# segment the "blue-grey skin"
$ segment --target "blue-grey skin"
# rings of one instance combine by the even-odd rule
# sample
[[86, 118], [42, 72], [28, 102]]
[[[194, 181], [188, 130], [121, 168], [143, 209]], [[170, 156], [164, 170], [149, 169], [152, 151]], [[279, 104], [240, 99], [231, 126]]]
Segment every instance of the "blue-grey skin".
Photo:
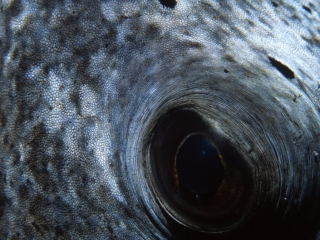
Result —
[[[189, 104], [210, 123], [213, 129], [231, 141], [254, 171], [258, 196], [254, 215], [267, 205], [272, 218], [281, 228], [291, 219], [296, 219], [290, 231], [298, 231], [303, 224], [318, 223], [320, 194], [320, 141], [320, 73], [320, 5], [318, 1], [242, 1], [180, 0], [173, 9], [162, 6], [158, 0], [85, 1], [2, 0], [0, 16], [1, 75], [0, 80], [0, 239], [160, 239], [173, 237], [166, 219], [153, 201], [141, 165], [146, 156], [142, 150], [155, 123], [169, 109]], [[294, 79], [287, 78], [271, 64], [268, 57], [278, 60], [294, 72]], [[320, 239], [312, 225], [309, 229], [301, 227], [310, 239]], [[281, 238], [288, 236], [285, 229]]]

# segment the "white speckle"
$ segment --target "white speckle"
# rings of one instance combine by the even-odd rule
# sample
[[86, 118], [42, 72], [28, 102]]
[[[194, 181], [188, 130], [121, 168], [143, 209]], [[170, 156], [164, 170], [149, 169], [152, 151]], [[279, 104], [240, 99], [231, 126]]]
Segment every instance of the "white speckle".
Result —
[[84, 85], [85, 86], [82, 86], [80, 90], [81, 108], [81, 112], [82, 116], [87, 117], [92, 117], [96, 115], [97, 113], [97, 101], [95, 92], [91, 90], [88, 86]]

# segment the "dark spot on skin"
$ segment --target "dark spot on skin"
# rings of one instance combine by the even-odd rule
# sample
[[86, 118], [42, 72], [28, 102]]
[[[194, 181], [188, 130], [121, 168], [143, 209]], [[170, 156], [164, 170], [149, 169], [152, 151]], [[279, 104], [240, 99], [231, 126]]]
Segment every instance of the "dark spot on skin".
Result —
[[78, 115], [82, 115], [80, 113], [80, 98], [78, 94], [79, 93], [73, 92], [74, 93], [70, 94], [70, 101], [75, 105], [76, 109]]
[[24, 54], [21, 58], [21, 59], [18, 66], [19, 66], [20, 69], [24, 72], [26, 72], [30, 64], [30, 59], [25, 55]]
[[298, 98], [300, 98], [302, 96], [300, 95], [296, 96], [295, 96], [293, 100], [296, 104], [298, 102]]
[[86, 58], [82, 58], [77, 62], [76, 67], [76, 71], [81, 74], [86, 75], [86, 70], [89, 65], [89, 61], [87, 57]]
[[6, 205], [6, 204], [8, 201], [8, 200], [4, 195], [0, 195], [0, 220], [3, 215]]
[[302, 134], [300, 134], [294, 138], [294, 140], [295, 144], [299, 145], [301, 141], [302, 137]]
[[29, 194], [29, 190], [27, 186], [26, 185], [22, 185], [20, 186], [19, 186], [18, 190], [19, 196], [22, 200], [23, 199], [27, 198]]
[[12, 163], [14, 166], [19, 164], [20, 162], [21, 155], [20, 155], [19, 151], [15, 150], [13, 152], [13, 158]]
[[271, 2], [274, 7], [278, 7], [280, 5], [276, 2], [273, 1]]
[[250, 25], [251, 26], [255, 26], [255, 25], [254, 21], [250, 20], [248, 20], [248, 22]]
[[39, 193], [33, 200], [30, 205], [30, 208], [28, 210], [29, 214], [34, 217], [37, 218], [39, 218], [39, 220], [45, 220], [40, 216], [41, 214], [41, 208], [46, 208], [50, 205], [47, 199], [46, 199], [42, 196]]
[[59, 226], [56, 226], [55, 228], [55, 232], [56, 236], [62, 236], [64, 233], [63, 229]]
[[297, 22], [301, 22], [302, 20], [300, 16], [295, 13], [296, 14], [291, 15], [289, 18], [290, 21]]
[[6, 119], [4, 114], [2, 113], [0, 113], [0, 128], [3, 127], [5, 127], [6, 123]]
[[290, 68], [283, 64], [279, 61], [271, 57], [268, 57], [269, 60], [273, 67], [274, 67], [284, 76], [289, 79], [291, 79], [295, 78], [294, 73]]
[[45, 66], [43, 69], [44, 72], [47, 76], [49, 73], [50, 67], [49, 66]]
[[48, 9], [52, 9], [55, 5], [55, 1], [42, 1], [40, 2], [39, 3], [39, 4], [42, 8], [47, 10]]
[[107, 225], [107, 228], [112, 235], [113, 235], [114, 232], [111, 226]]
[[318, 160], [319, 156], [319, 153], [315, 151], [313, 151], [314, 159], [317, 164], [319, 164], [319, 158]]
[[121, 15], [120, 18], [123, 19], [129, 19], [130, 17], [131, 16]]
[[[27, 106], [31, 108], [29, 109], [26, 107], [28, 104], [22, 101], [16, 101], [18, 102], [17, 106], [18, 106], [19, 113], [16, 119], [16, 124], [20, 125], [24, 123], [24, 122], [28, 120], [32, 120], [33, 118], [32, 111], [33, 113], [34, 108], [31, 106]], [[22, 85], [16, 83], [16, 86], [23, 86], [23, 84], [20, 84]]]
[[19, 48], [14, 48], [13, 52], [12, 53], [12, 57], [13, 59], [17, 59], [17, 58], [19, 55]]
[[134, 34], [127, 34], [129, 35], [125, 35], [127, 36], [125, 37], [127, 42], [133, 44], [139, 41], [136, 40], [136, 35]]
[[270, 29], [272, 29], [273, 28], [271, 24], [269, 23], [268, 19], [262, 16], [260, 16], [259, 19], [259, 21], [269, 28]]
[[110, 31], [103, 36], [104, 40], [105, 40], [109, 43], [115, 41], [116, 39], [117, 33], [116, 29], [112, 28], [111, 27]]
[[74, 47], [72, 50], [72, 51], [75, 56], [75, 58], [83, 57], [87, 57], [88, 55], [85, 49], [86, 48], [78, 47]]
[[191, 36], [191, 34], [188, 30], [184, 30], [183, 33], [183, 34], [187, 36]]
[[230, 72], [226, 69], [224, 69], [224, 72], [226, 73]]
[[117, 47], [118, 46], [114, 45], [110, 48], [109, 53], [109, 54], [113, 55], [114, 54], [118, 51]]
[[315, 8], [315, 5], [314, 4], [310, 2], [309, 5], [311, 8]]
[[40, 232], [41, 234], [42, 235], [43, 235], [39, 226], [37, 226], [39, 225], [34, 222], [31, 223], [31, 224], [34, 228], [36, 232]]
[[310, 13], [312, 13], [312, 10], [307, 6], [303, 5], [303, 9]]
[[176, 0], [159, 0], [160, 3], [165, 7], [170, 8], [174, 8], [176, 6], [177, 2]]
[[282, 21], [285, 25], [289, 26], [290, 24], [286, 19], [282, 19]]
[[160, 31], [159, 26], [158, 26], [155, 24], [150, 24], [147, 26], [147, 30], [146, 30], [148, 37], [150, 37], [152, 39], [156, 38], [160, 33]]
[[5, 134], [7, 135], [4, 135], [2, 142], [4, 146], [8, 146], [10, 142], [9, 141], [9, 135]]
[[10, 5], [9, 9], [7, 10], [11, 13], [8, 15], [11, 15], [11, 17], [16, 17], [23, 9], [22, 5], [20, 1], [21, 0], [15, 0], [17, 1], [13, 1]]
[[[18, 240], [22, 238], [20, 236], [22, 235], [18, 232], [17, 232], [13, 234], [11, 239], [14, 240]], [[7, 238], [6, 237], [6, 239], [7, 239]]]
[[194, 64], [201, 61], [199, 60], [201, 59], [195, 58], [191, 58], [187, 59], [187, 61], [185, 63], [186, 66], [189, 66]]
[[[35, 151], [32, 158], [26, 162], [29, 168], [32, 172], [37, 173], [34, 175], [38, 176], [42, 173], [45, 174], [46, 172], [46, 168], [47, 162], [41, 161], [41, 160], [38, 155], [39, 155], [39, 152]], [[46, 135], [46, 133], [44, 125], [41, 123], [37, 124], [39, 125], [34, 126], [33, 131], [33, 138], [30, 142], [29, 145], [35, 149], [37, 149], [43, 144], [42, 140]]]
[[137, 13], [136, 13], [132, 15], [122, 15], [121, 14], [120, 19], [124, 20], [132, 18], [137, 18], [141, 17], [141, 13], [139, 12]]
[[[314, 46], [319, 47], [320, 45], [320, 38], [316, 33], [312, 32], [311, 33], [310, 31], [311, 35], [310, 37], [304, 36], [302, 34], [301, 38], [307, 42], [308, 48], [310, 50], [311, 50], [310, 46]], [[320, 33], [320, 28], [318, 30]]]
[[225, 54], [223, 57], [224, 60], [231, 62], [236, 62], [232, 56], [228, 54]]
[[[59, 138], [59, 134], [61, 134], [61, 132], [56, 135], [58, 136], [50, 136], [49, 138], [47, 132], [43, 123], [39, 123], [32, 128], [32, 134], [33, 138], [28, 144], [31, 150], [30, 153], [30, 159], [26, 160], [24, 163], [31, 173], [35, 176], [34, 180], [43, 191], [52, 193], [56, 193], [58, 188], [57, 184], [54, 179], [50, 176], [51, 172], [48, 170], [48, 166], [50, 163], [50, 168], [59, 174], [64, 166], [62, 159], [61, 151], [63, 151], [63, 141]], [[40, 149], [46, 149], [50, 145], [56, 149], [56, 151], [49, 155]]]
[[213, 6], [209, 4], [210, 3], [200, 1], [199, 3], [211, 8]]
[[116, 150], [114, 154], [114, 159], [118, 160], [119, 158], [120, 160], [120, 155], [118, 150]]
[[191, 41], [192, 42], [187, 42], [187, 46], [191, 48], [202, 48], [202, 45], [200, 43]]
[[59, 196], [55, 196], [53, 204], [56, 208], [63, 212], [67, 212], [70, 209], [68, 203], [62, 199], [63, 198]]

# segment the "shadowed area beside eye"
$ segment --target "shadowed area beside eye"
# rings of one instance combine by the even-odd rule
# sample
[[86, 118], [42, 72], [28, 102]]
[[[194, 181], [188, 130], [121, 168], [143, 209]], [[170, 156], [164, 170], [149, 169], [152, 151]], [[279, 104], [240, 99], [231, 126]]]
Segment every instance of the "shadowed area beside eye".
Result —
[[182, 144], [178, 150], [178, 153], [176, 159], [176, 166], [179, 180], [181, 185], [187, 189], [197, 194], [209, 193], [216, 190], [220, 185], [224, 176], [224, 171], [217, 148], [210, 143], [204, 136], [199, 134], [195, 134], [188, 137]]
[[176, 6], [177, 2], [176, 0], [159, 0], [160, 3], [165, 7], [174, 8]]

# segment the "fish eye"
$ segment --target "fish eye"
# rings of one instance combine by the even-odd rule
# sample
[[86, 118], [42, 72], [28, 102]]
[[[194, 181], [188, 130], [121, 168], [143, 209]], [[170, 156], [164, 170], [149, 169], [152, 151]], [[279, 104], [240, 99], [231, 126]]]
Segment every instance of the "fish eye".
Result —
[[218, 150], [204, 135], [195, 133], [183, 139], [177, 151], [175, 158], [175, 167], [177, 182], [184, 189], [195, 196], [196, 200], [200, 201], [200, 195], [207, 194], [215, 191], [221, 185], [224, 175], [224, 170]]
[[254, 198], [254, 186], [252, 178], [252, 174], [238, 151], [229, 142], [224, 139], [193, 109], [187, 107], [169, 111], [160, 119], [154, 127], [149, 146], [149, 155], [147, 163], [147, 171], [151, 173], [150, 188], [162, 209], [170, 219], [182, 226], [195, 231], [210, 233], [229, 231], [242, 223], [246, 218]]

